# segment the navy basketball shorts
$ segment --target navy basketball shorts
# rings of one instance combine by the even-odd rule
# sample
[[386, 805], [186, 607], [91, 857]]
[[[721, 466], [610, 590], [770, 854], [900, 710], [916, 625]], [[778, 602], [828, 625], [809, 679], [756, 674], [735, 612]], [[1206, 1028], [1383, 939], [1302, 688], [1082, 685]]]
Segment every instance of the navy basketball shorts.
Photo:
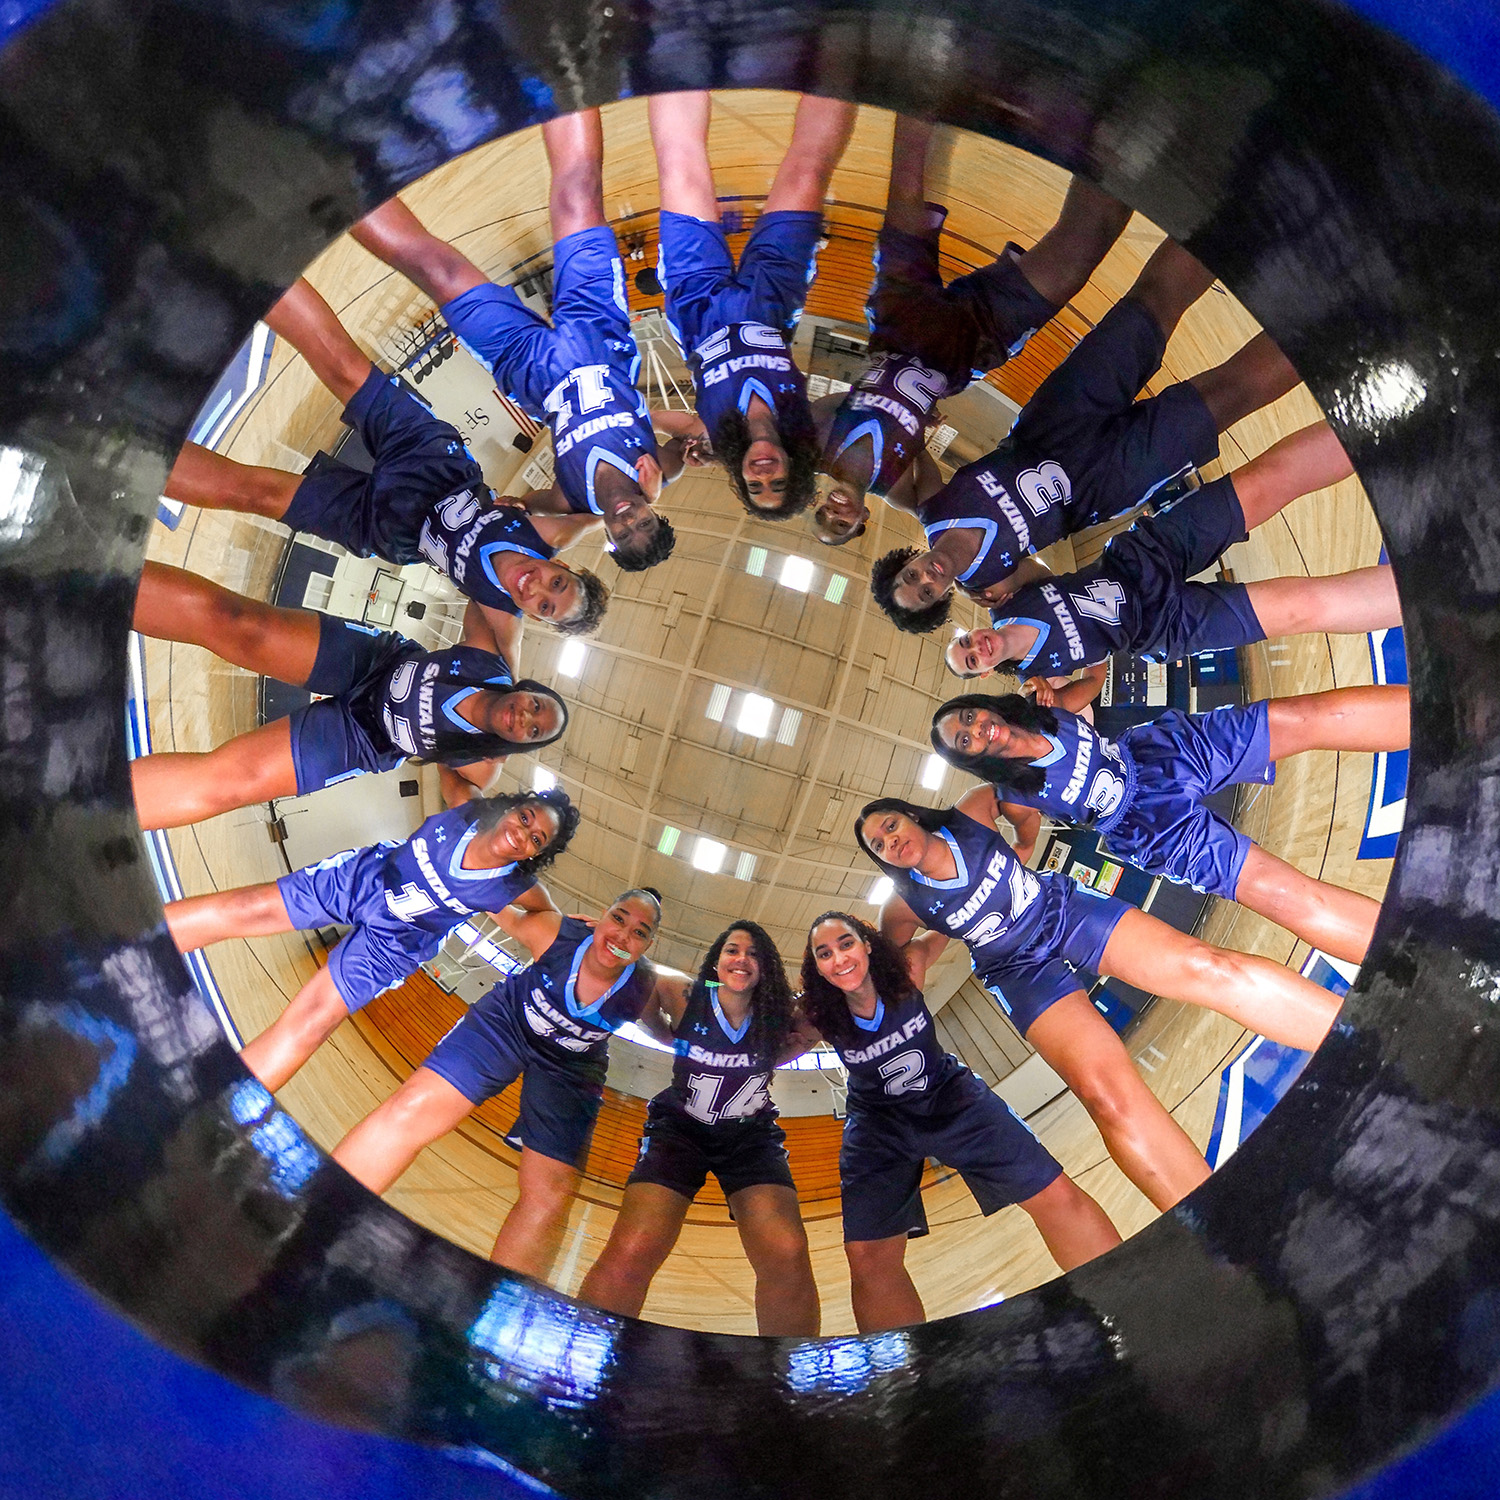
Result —
[[291, 750], [299, 796], [364, 774], [388, 770], [404, 761], [405, 754], [385, 741], [385, 749], [379, 748], [349, 709], [349, 696], [370, 676], [387, 671], [402, 654], [420, 649], [398, 633], [381, 631], [328, 614], [320, 615], [320, 639], [313, 671], [304, 686], [313, 693], [330, 695], [290, 715]]
[[701, 1189], [711, 1171], [727, 1197], [750, 1186], [771, 1185], [795, 1188], [784, 1144], [786, 1134], [769, 1113], [746, 1120], [705, 1124], [652, 1100], [638, 1160], [626, 1183], [653, 1183], [675, 1191], [691, 1201]]
[[1023, 1202], [1045, 1189], [1062, 1174], [1062, 1168], [1030, 1130], [981, 1080], [968, 1071], [943, 1088], [929, 1114], [893, 1106], [851, 1106], [845, 1122], [839, 1158], [844, 1241], [874, 1241], [898, 1236], [919, 1237], [929, 1232], [919, 1184], [928, 1157], [958, 1172], [986, 1217], [1012, 1204]]
[[328, 966], [337, 992], [351, 1013], [403, 982], [440, 949], [444, 934], [410, 926], [397, 920], [386, 907], [380, 873], [386, 849], [379, 845], [364, 849], [346, 851], [282, 877], [276, 883], [294, 928], [308, 930], [334, 925], [350, 925], [353, 930], [332, 950]]
[[747, 0], [649, 0], [637, 14], [649, 19], [648, 71], [656, 92], [699, 89], [704, 78], [712, 76], [727, 88], [811, 88], [819, 48], [814, 21], [798, 5], [766, 5]]
[[1113, 569], [1132, 583], [1139, 597], [1143, 629], [1136, 653], [1171, 662], [1201, 651], [1234, 648], [1266, 639], [1244, 584], [1184, 582], [1212, 565], [1229, 546], [1246, 538], [1245, 519], [1230, 475], [1211, 482], [1157, 516], [1137, 521], [1128, 531], [1111, 539], [1105, 555]]
[[1040, 1014], [1063, 997], [1083, 989], [1076, 970], [1099, 971], [1105, 946], [1119, 921], [1131, 908], [1116, 898], [1080, 887], [1068, 894], [1064, 915], [1064, 936], [1059, 951], [1038, 955], [1018, 954], [980, 970], [976, 968], [976, 975], [1023, 1037]]
[[1138, 403], [1136, 396], [1159, 367], [1167, 344], [1159, 324], [1141, 302], [1128, 298], [1119, 302], [1049, 376], [1022, 410], [1011, 432], [1017, 448], [1029, 458], [1057, 461], [1066, 471], [1072, 483], [1071, 513], [1104, 518], [1130, 510], [1184, 470], [1208, 463], [1218, 455], [1219, 443], [1215, 420], [1194, 387], [1185, 382], [1171, 386], [1159, 396]]
[[522, 1079], [520, 1110], [514, 1131], [526, 1149], [577, 1168], [582, 1168], [601, 1103], [605, 1066], [601, 1057], [564, 1058], [532, 1040], [513, 999], [502, 1000], [505, 986], [497, 986], [471, 1008], [429, 1054], [423, 1065], [453, 1086], [476, 1106], [504, 1090], [519, 1075]]
[[1275, 775], [1270, 756], [1267, 702], [1258, 702], [1192, 715], [1173, 710], [1148, 723], [1130, 728], [1121, 739], [1137, 766], [1137, 790], [1123, 819], [1104, 838], [1110, 853], [1152, 874], [1159, 874], [1205, 893], [1233, 900], [1252, 840], [1202, 804], [1206, 797], [1232, 784], [1269, 782]]
[[455, 428], [435, 416], [398, 379], [374, 370], [344, 408], [343, 421], [357, 429], [375, 464], [370, 475], [334, 460], [303, 477], [282, 520], [287, 526], [332, 540], [359, 556], [375, 556], [401, 565], [422, 560], [417, 544], [424, 518], [433, 506], [458, 491], [484, 483], [483, 474]]

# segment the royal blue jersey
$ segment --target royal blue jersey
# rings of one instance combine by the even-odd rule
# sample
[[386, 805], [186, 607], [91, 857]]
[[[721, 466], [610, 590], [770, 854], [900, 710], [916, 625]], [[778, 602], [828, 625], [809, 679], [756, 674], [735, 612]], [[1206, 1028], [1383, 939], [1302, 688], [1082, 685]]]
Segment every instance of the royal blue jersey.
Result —
[[639, 1017], [655, 986], [655, 972], [645, 960], [631, 963], [602, 995], [585, 1006], [577, 994], [579, 971], [594, 932], [590, 925], [572, 917], [564, 917], [552, 945], [535, 961], [503, 979], [477, 1003], [484, 1008], [514, 1008], [538, 1047], [555, 1050], [566, 1058], [601, 1057], [606, 1051], [609, 1034]]
[[637, 484], [636, 462], [643, 456], [655, 456], [657, 449], [651, 421], [642, 395], [633, 385], [634, 369], [600, 363], [575, 368], [546, 395], [545, 410], [552, 431], [556, 481], [572, 513], [602, 514], [602, 503], [595, 494], [600, 465], [614, 467]]
[[477, 799], [428, 818], [405, 842], [386, 848], [379, 868], [378, 889], [368, 899], [380, 899], [389, 914], [406, 925], [431, 932], [446, 933], [458, 922], [480, 911], [500, 911], [536, 881], [515, 862], [484, 869], [463, 869], [463, 859], [478, 832], [477, 822], [485, 803]]
[[1117, 651], [1143, 656], [1152, 633], [1142, 627], [1142, 594], [1129, 578], [1110, 568], [1108, 549], [1100, 560], [1086, 569], [1023, 586], [990, 615], [995, 626], [1019, 623], [1037, 626], [1040, 635], [1016, 668], [1017, 675], [1069, 675], [1077, 669], [1102, 662]]
[[774, 1119], [776, 1112], [769, 1095], [771, 1072], [746, 1046], [754, 1015], [748, 1012], [740, 1028], [731, 1028], [717, 1000], [718, 985], [693, 982], [684, 1012], [675, 1030], [675, 1056], [672, 1085], [651, 1101], [708, 1125], [760, 1116]]
[[1075, 886], [1066, 876], [1028, 871], [998, 833], [954, 808], [947, 813], [944, 826], [936, 835], [948, 844], [958, 870], [949, 880], [930, 879], [915, 871], [885, 867], [897, 892], [928, 929], [963, 940], [970, 950], [976, 973], [982, 978], [1016, 959], [1036, 960], [1061, 951], [1068, 930], [1066, 906]]
[[833, 1044], [848, 1072], [848, 1100], [850, 1107], [895, 1108], [918, 1114], [930, 1113], [940, 1089], [970, 1071], [942, 1047], [935, 1024], [921, 994], [893, 1005], [878, 997], [875, 1015], [867, 1021], [850, 1014], [857, 1035]]
[[418, 543], [421, 554], [433, 567], [450, 578], [459, 591], [482, 606], [519, 616], [520, 608], [500, 584], [495, 569], [496, 558], [506, 553], [519, 553], [542, 561], [555, 557], [555, 550], [543, 540], [526, 512], [517, 506], [492, 504], [485, 493], [467, 489], [446, 498], [425, 517]]
[[996, 792], [1002, 801], [1035, 808], [1057, 819], [1106, 833], [1115, 828], [1128, 812], [1137, 782], [1136, 766], [1127, 749], [1102, 736], [1083, 717], [1056, 707], [1057, 732], [1044, 734], [1050, 745], [1046, 755], [1029, 763], [1042, 771], [1045, 779], [1041, 789], [1026, 792], [1009, 785], [996, 785]]
[[757, 322], [742, 322], [719, 328], [691, 349], [686, 360], [694, 379], [697, 410], [712, 440], [725, 416], [736, 411], [744, 415], [753, 396], [760, 396], [774, 416], [778, 400], [805, 398], [805, 379], [789, 353], [785, 339], [778, 330]]
[[872, 476], [866, 491], [884, 497], [914, 462], [925, 443], [925, 435], [937, 401], [966, 388], [970, 378], [954, 381], [909, 355], [888, 353], [876, 356], [834, 413], [820, 466], [830, 472], [843, 454], [867, 439], [872, 447]]
[[408, 641], [408, 651], [383, 667], [349, 693], [349, 710], [378, 746], [381, 738], [407, 756], [456, 766], [526, 749], [469, 722], [459, 710], [464, 700], [484, 691], [509, 691], [514, 678], [504, 658], [474, 646], [456, 645], [431, 653]]

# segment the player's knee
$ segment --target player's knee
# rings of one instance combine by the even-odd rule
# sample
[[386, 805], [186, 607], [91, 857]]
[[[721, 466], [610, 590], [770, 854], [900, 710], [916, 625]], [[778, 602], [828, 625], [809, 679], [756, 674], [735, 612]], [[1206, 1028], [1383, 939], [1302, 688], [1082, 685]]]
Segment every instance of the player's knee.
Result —
[[227, 590], [217, 589], [209, 597], [208, 608], [211, 618], [212, 638], [223, 647], [216, 655], [259, 654], [268, 644], [269, 610], [265, 605]]
[[1250, 966], [1245, 955], [1209, 944], [1196, 942], [1187, 962], [1195, 994], [1221, 998], [1237, 991], [1242, 992], [1250, 979]]
[[1122, 1129], [1129, 1125], [1138, 1109], [1142, 1087], [1127, 1060], [1123, 1066], [1090, 1066], [1069, 1080], [1072, 1091], [1101, 1130]]
[[758, 1275], [780, 1277], [795, 1275], [805, 1267], [809, 1253], [805, 1231], [799, 1220], [794, 1223], [780, 1223], [763, 1227], [757, 1235], [755, 1248], [751, 1257]]

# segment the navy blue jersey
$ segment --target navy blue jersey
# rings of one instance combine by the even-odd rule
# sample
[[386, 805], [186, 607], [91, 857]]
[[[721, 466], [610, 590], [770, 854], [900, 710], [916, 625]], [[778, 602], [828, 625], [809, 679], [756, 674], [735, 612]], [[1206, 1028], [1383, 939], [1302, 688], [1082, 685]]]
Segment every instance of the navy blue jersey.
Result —
[[875, 358], [835, 411], [820, 465], [829, 471], [844, 453], [866, 439], [872, 444], [872, 477], [866, 489], [883, 497], [910, 467], [925, 444], [925, 433], [937, 401], [967, 388], [969, 375], [957, 382], [908, 355], [888, 352]]
[[415, 643], [407, 642], [407, 649], [394, 661], [386, 664], [349, 694], [349, 710], [377, 745], [382, 738], [407, 756], [459, 766], [526, 748], [472, 724], [458, 710], [463, 701], [482, 691], [507, 691], [514, 679], [504, 658], [473, 646], [459, 645], [428, 653]]
[[758, 322], [741, 322], [717, 329], [689, 352], [687, 362], [695, 383], [697, 411], [712, 438], [727, 414], [747, 411], [751, 398], [758, 395], [774, 415], [778, 398], [804, 398], [805, 380], [789, 353], [784, 337], [778, 330]]
[[1022, 791], [1009, 785], [997, 785], [996, 792], [1002, 801], [1035, 808], [1057, 819], [1107, 833], [1117, 826], [1129, 810], [1138, 780], [1135, 764], [1127, 749], [1102, 736], [1083, 717], [1056, 707], [1057, 732], [1044, 735], [1050, 743], [1048, 754], [1030, 763], [1043, 771], [1046, 780], [1038, 791]]
[[564, 916], [552, 945], [533, 963], [503, 979], [477, 1003], [476, 1010], [514, 1009], [523, 1021], [536, 1046], [565, 1058], [602, 1057], [610, 1034], [640, 1016], [655, 986], [655, 972], [647, 961], [632, 962], [599, 998], [585, 1006], [577, 995], [578, 974], [594, 931], [586, 922]]
[[760, 1115], [773, 1119], [776, 1113], [769, 1096], [771, 1073], [745, 1045], [754, 1020], [750, 1012], [738, 1030], [730, 1026], [718, 1002], [716, 985], [693, 982], [684, 1012], [675, 1030], [675, 1056], [672, 1085], [652, 1102], [677, 1111], [703, 1124], [743, 1120]]
[[1037, 626], [1040, 635], [1016, 669], [1018, 675], [1069, 675], [1076, 669], [1100, 663], [1117, 651], [1143, 656], [1142, 603], [1139, 590], [1109, 567], [1108, 549], [1098, 562], [1078, 572], [1023, 586], [990, 615], [995, 626], [1019, 623]]
[[555, 479], [572, 512], [602, 514], [602, 505], [595, 493], [599, 466], [612, 466], [637, 483], [636, 462], [643, 456], [656, 455], [655, 436], [643, 397], [633, 384], [636, 359], [625, 369], [618, 363], [585, 365], [574, 369], [548, 393], [544, 405], [553, 436]]
[[389, 913], [403, 924], [431, 932], [446, 933], [459, 921], [481, 911], [498, 912], [535, 883], [535, 878], [514, 863], [483, 869], [463, 869], [463, 859], [477, 833], [477, 821], [484, 804], [476, 799], [429, 818], [404, 842], [389, 848], [380, 865], [378, 891], [371, 891], [371, 899], [381, 898]]
[[520, 608], [500, 584], [493, 565], [498, 554], [519, 553], [544, 561], [555, 557], [555, 550], [543, 540], [526, 512], [517, 506], [491, 504], [485, 491], [467, 489], [450, 496], [434, 507], [424, 520], [418, 543], [419, 552], [433, 567], [450, 578], [459, 591], [482, 606], [519, 616]]
[[848, 1072], [848, 1100], [851, 1107], [898, 1108], [914, 1113], [930, 1113], [940, 1089], [969, 1070], [943, 1048], [922, 995], [892, 1005], [878, 997], [875, 1015], [867, 1021], [851, 1015], [857, 1038], [837, 1042], [835, 1047]]
[[1032, 872], [1023, 866], [999, 834], [955, 808], [947, 813], [945, 826], [935, 835], [945, 840], [953, 854], [958, 873], [950, 880], [933, 880], [915, 871], [885, 867], [898, 893], [928, 929], [962, 939], [970, 950], [975, 970], [981, 979], [1016, 959], [1035, 960], [1061, 951], [1070, 930], [1067, 904], [1076, 887], [1066, 876]]

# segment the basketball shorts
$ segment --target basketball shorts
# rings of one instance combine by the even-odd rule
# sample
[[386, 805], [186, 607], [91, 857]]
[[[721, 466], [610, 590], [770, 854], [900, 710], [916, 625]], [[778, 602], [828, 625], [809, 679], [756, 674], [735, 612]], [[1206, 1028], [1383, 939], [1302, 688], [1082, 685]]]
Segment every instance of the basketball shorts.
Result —
[[845, 1241], [881, 1240], [903, 1234], [916, 1238], [929, 1232], [919, 1184], [928, 1157], [959, 1172], [984, 1216], [1035, 1196], [1059, 1177], [1063, 1169], [1030, 1130], [981, 1080], [967, 1070], [943, 1088], [953, 1104], [929, 1113], [913, 1113], [899, 1107], [850, 1107], [845, 1123], [839, 1157]]
[[337, 993], [351, 1012], [357, 1011], [380, 994], [404, 982], [422, 963], [436, 954], [446, 934], [414, 927], [395, 919], [387, 907], [380, 873], [388, 846], [346, 851], [282, 877], [276, 882], [294, 927], [305, 930], [345, 924], [353, 928], [330, 954], [329, 967]]
[[330, 695], [290, 715], [291, 749], [299, 796], [364, 774], [389, 770], [407, 758], [384, 734], [372, 734], [351, 711], [350, 700], [369, 677], [389, 672], [403, 655], [420, 649], [398, 633], [381, 631], [327, 614], [320, 615], [320, 640], [313, 671], [305, 685], [311, 692]]
[[501, 984], [479, 1000], [436, 1046], [423, 1064], [477, 1105], [501, 1092], [520, 1075], [522, 1079], [520, 1109], [514, 1132], [528, 1150], [575, 1167], [583, 1166], [601, 1102], [605, 1067], [603, 1047], [596, 1055], [570, 1056], [536, 1043], [517, 1013], [517, 1004]]
[[785, 1133], [769, 1112], [746, 1120], [705, 1124], [655, 1100], [650, 1103], [640, 1154], [627, 1183], [648, 1182], [666, 1187], [691, 1200], [701, 1190], [709, 1173], [714, 1174], [727, 1198], [744, 1188], [766, 1184], [794, 1188], [784, 1143]]
[[1188, 382], [1173, 385], [1157, 397], [1137, 402], [1136, 395], [1159, 369], [1167, 341], [1154, 317], [1140, 302], [1127, 298], [1118, 303], [1047, 378], [1019, 415], [1010, 434], [1019, 459], [1060, 463], [1070, 479], [1072, 494], [1067, 506], [1070, 529], [1079, 529], [1132, 509], [1184, 471], [1212, 461], [1220, 451], [1216, 423], [1196, 389]]
[[811, 88], [819, 50], [815, 18], [794, 4], [755, 3], [751, 0], [648, 0], [635, 14], [646, 19], [648, 83], [636, 86], [638, 94], [698, 89], [710, 76], [727, 88]]
[[455, 428], [435, 416], [395, 378], [374, 370], [345, 408], [343, 420], [357, 430], [375, 465], [369, 475], [335, 459], [304, 475], [282, 520], [288, 527], [332, 540], [359, 556], [375, 556], [400, 565], [423, 560], [417, 546], [423, 521], [432, 507], [465, 488], [484, 485], [483, 473]]
[[1260, 701], [1192, 715], [1173, 710], [1146, 724], [1128, 729], [1121, 741], [1137, 766], [1137, 787], [1125, 816], [1105, 838], [1110, 853], [1152, 874], [1159, 874], [1208, 894], [1232, 900], [1252, 840], [1202, 804], [1205, 798], [1225, 787], [1245, 783], [1268, 783], [1274, 779], [1274, 765], [1269, 758], [1268, 703]]
[[599, 363], [631, 372], [637, 356], [626, 299], [623, 264], [613, 230], [604, 224], [575, 232], [556, 242], [553, 248], [553, 310], [551, 323], [527, 306], [512, 288], [486, 281], [440, 307], [444, 319], [474, 356], [492, 371], [497, 384], [536, 420], [544, 420], [546, 396], [574, 370]]
[[1068, 893], [1064, 913], [1064, 929], [1060, 950], [1036, 957], [1020, 953], [975, 971], [977, 977], [1023, 1036], [1039, 1015], [1062, 998], [1084, 988], [1076, 970], [1098, 972], [1106, 944], [1116, 925], [1130, 908], [1124, 903], [1104, 893], [1078, 888]]

